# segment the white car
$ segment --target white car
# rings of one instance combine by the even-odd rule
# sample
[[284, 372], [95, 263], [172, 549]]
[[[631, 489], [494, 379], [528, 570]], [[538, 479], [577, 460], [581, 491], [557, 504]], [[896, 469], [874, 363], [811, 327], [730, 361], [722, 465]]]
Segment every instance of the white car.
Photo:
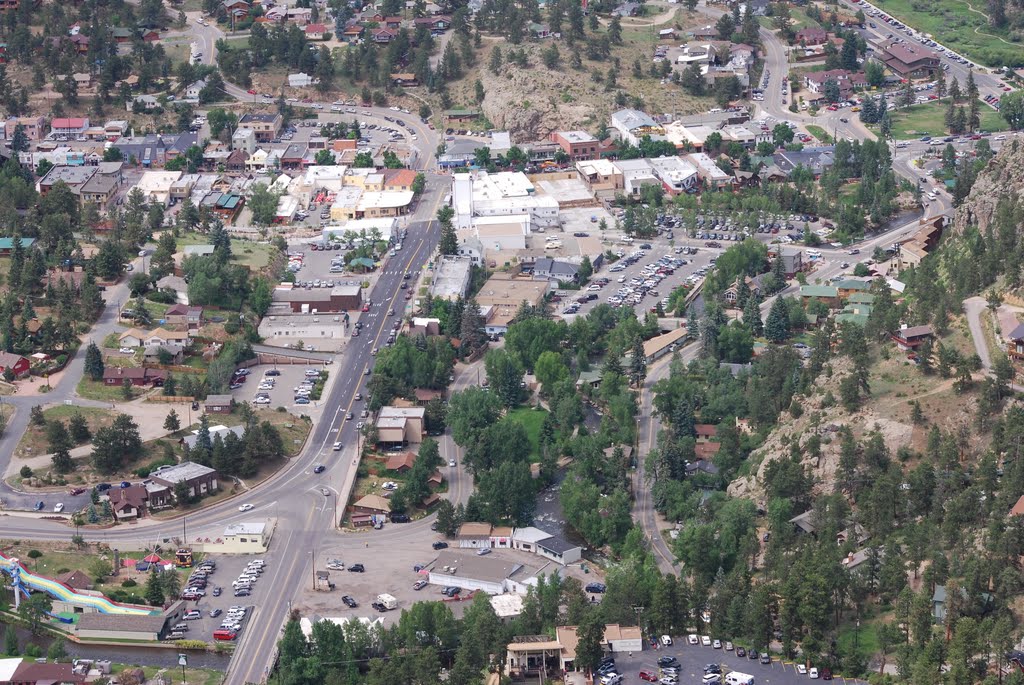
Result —
[[701, 645], [706, 647], [711, 646], [711, 640], [709, 636], [701, 636], [700, 641], [701, 639]]
[[64, 508], [64, 504], [62, 503], [57, 503], [54, 507], [53, 512], [58, 513], [62, 512]]
[[695, 634], [689, 634], [687, 638], [688, 643], [691, 645], [697, 645], [699, 644], [699, 640], [697, 635]]
[[340, 441], [333, 443], [332, 450], [335, 451], [341, 451], [343, 447], [342, 443]]
[[809, 678], [812, 679], [817, 679], [819, 678], [819, 674], [817, 668], [812, 667], [809, 671]]
[[448, 466], [451, 467], [455, 467], [456, 465], [456, 460], [454, 459], [450, 459], [448, 462]]
[[136, 351], [132, 348], [128, 347], [121, 347], [119, 350], [120, 353], [125, 354], [134, 354], [135, 352]]
[[250, 503], [246, 503], [239, 506], [238, 510], [241, 512], [246, 512], [251, 510], [254, 509], [254, 505]]
[[716, 649], [720, 649], [722, 648], [722, 644], [720, 640], [716, 639], [713, 642], [713, 648]]
[[807, 669], [805, 665], [803, 664], [797, 664], [796, 666], [796, 670], [798, 674], [802, 675], [806, 675], [807, 673]]

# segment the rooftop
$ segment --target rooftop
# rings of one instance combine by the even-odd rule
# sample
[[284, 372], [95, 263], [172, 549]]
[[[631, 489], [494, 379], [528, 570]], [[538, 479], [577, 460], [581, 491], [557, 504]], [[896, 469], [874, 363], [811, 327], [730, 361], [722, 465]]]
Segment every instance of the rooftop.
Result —
[[168, 483], [175, 483], [183, 481], [188, 481], [217, 473], [215, 469], [193, 462], [188, 461], [155, 471], [150, 475]]
[[266, 528], [266, 522], [242, 522], [227, 525], [224, 532], [224, 537], [230, 537], [238, 535], [263, 535]]

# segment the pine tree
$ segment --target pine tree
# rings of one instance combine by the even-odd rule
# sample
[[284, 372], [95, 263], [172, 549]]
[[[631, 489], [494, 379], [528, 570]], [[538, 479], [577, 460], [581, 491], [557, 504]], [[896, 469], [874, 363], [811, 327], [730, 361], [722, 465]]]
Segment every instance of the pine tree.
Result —
[[491, 72], [496, 75], [500, 74], [503, 60], [502, 59], [502, 53], [499, 46], [495, 46], [492, 51], [491, 54], [488, 67]]
[[67, 474], [74, 470], [74, 463], [72, 457], [67, 449], [60, 449], [53, 454], [51, 458], [52, 465], [55, 471], [60, 474]]
[[780, 343], [785, 341], [790, 335], [790, 327], [788, 313], [788, 307], [783, 297], [778, 297], [773, 303], [768, 315], [764, 328], [764, 333], [768, 340], [775, 343]]
[[163, 424], [163, 429], [173, 432], [180, 430], [180, 423], [179, 418], [175, 410], [171, 409], [167, 415]]
[[100, 350], [95, 343], [91, 342], [87, 348], [84, 365], [84, 370], [93, 381], [102, 381], [104, 370], [104, 364]]
[[647, 370], [647, 366], [643, 348], [643, 342], [639, 336], [637, 336], [632, 347], [632, 355], [630, 371], [631, 382], [638, 387], [646, 376]]
[[162, 606], [165, 600], [163, 589], [156, 572], [156, 568], [154, 566], [152, 572], [150, 572], [146, 582], [145, 595], [146, 600], [152, 606]]
[[763, 324], [760, 311], [760, 304], [757, 298], [752, 296], [748, 298], [743, 310], [743, 322], [749, 327], [755, 338], [763, 336]]

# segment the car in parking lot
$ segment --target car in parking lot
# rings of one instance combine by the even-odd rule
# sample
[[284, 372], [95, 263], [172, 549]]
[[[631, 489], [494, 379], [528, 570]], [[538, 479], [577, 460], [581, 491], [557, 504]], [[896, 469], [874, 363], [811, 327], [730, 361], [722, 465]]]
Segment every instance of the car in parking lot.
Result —
[[365, 566], [361, 563], [350, 565], [347, 571], [352, 572], [361, 573], [365, 572]]
[[188, 611], [182, 616], [183, 620], [197, 620], [201, 618], [201, 613], [198, 609], [194, 609]]
[[349, 595], [345, 595], [341, 597], [343, 603], [350, 608], [356, 608], [359, 606], [357, 601]]
[[415, 582], [413, 586], [413, 590], [418, 591], [423, 589], [428, 583], [428, 581], [424, 579], [421, 579]]
[[606, 592], [606, 585], [602, 583], [597, 582], [593, 582], [585, 585], [585, 591], [589, 593], [593, 593], [598, 594]]

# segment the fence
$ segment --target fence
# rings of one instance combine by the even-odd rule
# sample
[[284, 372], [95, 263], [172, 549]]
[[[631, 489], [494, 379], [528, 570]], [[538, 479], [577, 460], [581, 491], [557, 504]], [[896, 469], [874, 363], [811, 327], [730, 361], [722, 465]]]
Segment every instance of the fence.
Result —
[[147, 402], [164, 403], [190, 403], [196, 400], [191, 396], [172, 396], [154, 395], [147, 398]]

